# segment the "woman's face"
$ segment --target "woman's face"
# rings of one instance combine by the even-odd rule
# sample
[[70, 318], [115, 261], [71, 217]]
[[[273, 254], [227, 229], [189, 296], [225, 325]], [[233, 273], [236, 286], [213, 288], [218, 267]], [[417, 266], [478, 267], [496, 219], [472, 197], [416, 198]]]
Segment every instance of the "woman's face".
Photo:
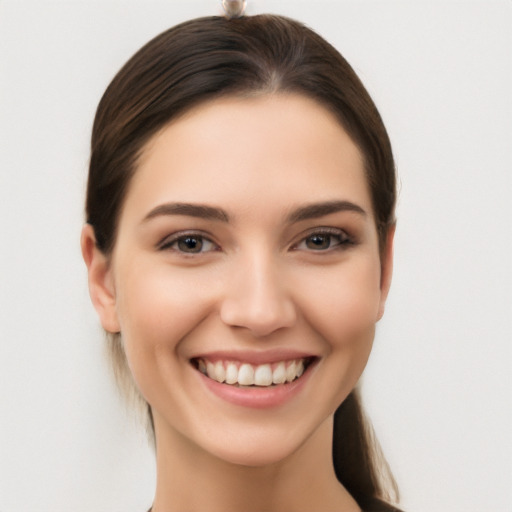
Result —
[[105, 295], [111, 297], [98, 307], [105, 328], [122, 332], [127, 359], [136, 383], [153, 409], [157, 438], [181, 438], [204, 451], [228, 461], [248, 465], [266, 464], [286, 458], [331, 420], [333, 412], [355, 386], [370, 353], [376, 323], [381, 315], [389, 283], [390, 257], [381, 269], [377, 232], [361, 154], [334, 116], [316, 102], [298, 95], [273, 95], [247, 99], [227, 98], [201, 105], [166, 127], [147, 145], [131, 184], [121, 214], [116, 245], [105, 275]]

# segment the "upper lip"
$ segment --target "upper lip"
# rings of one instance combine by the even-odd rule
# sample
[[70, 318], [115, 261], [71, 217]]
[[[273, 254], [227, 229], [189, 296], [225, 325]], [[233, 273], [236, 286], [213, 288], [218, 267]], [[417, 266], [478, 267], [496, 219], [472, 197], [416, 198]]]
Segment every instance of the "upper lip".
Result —
[[257, 351], [251, 350], [236, 350], [228, 351], [224, 350], [205, 352], [193, 356], [191, 360], [203, 359], [211, 362], [215, 362], [219, 360], [224, 361], [235, 361], [247, 363], [254, 365], [270, 364], [285, 361], [318, 357], [314, 354], [302, 351], [286, 349], [272, 349], [270, 350]]

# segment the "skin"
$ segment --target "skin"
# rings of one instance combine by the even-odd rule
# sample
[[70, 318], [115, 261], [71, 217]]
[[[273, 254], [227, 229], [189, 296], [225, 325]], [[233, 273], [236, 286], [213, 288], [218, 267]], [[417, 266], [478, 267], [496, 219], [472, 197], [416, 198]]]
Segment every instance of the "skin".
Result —
[[[335, 477], [331, 457], [333, 413], [357, 382], [370, 355], [376, 323], [382, 315], [391, 277], [392, 231], [389, 235], [385, 258], [381, 262], [372, 205], [359, 150], [334, 117], [324, 107], [301, 95], [275, 95], [246, 98], [225, 98], [201, 105], [164, 128], [146, 147], [123, 206], [114, 252], [108, 258], [95, 248], [93, 228], [86, 226], [82, 234], [82, 250], [88, 268], [91, 297], [106, 331], [122, 332], [127, 358], [136, 383], [153, 410], [157, 444], [157, 487], [153, 511], [286, 511], [337, 510], [351, 512], [360, 508]], [[210, 391], [190, 361], [195, 356], [220, 350], [262, 353], [275, 349], [300, 351], [317, 357], [305, 385], [290, 399], [277, 407], [251, 408], [227, 402]], [[219, 218], [199, 218], [188, 211], [171, 212], [159, 207], [177, 202], [223, 209]], [[300, 216], [309, 205], [348, 201], [352, 208]], [[192, 232], [203, 244], [200, 252], [187, 253], [174, 237]]]

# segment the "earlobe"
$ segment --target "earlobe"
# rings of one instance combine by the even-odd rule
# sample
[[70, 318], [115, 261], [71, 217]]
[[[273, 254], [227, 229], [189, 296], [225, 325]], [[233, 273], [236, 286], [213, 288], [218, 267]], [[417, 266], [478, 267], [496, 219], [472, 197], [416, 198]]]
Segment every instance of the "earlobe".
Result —
[[386, 236], [386, 246], [381, 258], [381, 280], [380, 284], [381, 294], [377, 321], [380, 320], [384, 314], [386, 301], [389, 291], [392, 279], [393, 265], [393, 247], [395, 230], [396, 226], [394, 225], [390, 227]]
[[108, 332], [115, 333], [120, 331], [120, 327], [117, 315], [115, 291], [111, 268], [107, 257], [103, 252], [98, 249], [93, 227], [87, 223], [82, 229], [81, 240], [81, 248], [83, 258], [88, 270], [88, 279], [89, 291], [92, 302], [99, 316], [103, 328]]

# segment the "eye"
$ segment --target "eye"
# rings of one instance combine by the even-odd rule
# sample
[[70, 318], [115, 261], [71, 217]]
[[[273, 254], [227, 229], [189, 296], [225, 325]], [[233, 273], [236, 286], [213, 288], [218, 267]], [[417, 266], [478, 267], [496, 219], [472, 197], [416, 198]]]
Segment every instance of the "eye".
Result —
[[325, 251], [335, 249], [352, 243], [351, 239], [344, 231], [337, 229], [324, 229], [326, 230], [317, 231], [310, 234], [292, 248], [298, 250], [317, 251]]
[[160, 246], [160, 250], [173, 250], [180, 253], [191, 254], [196, 254], [209, 252], [217, 250], [218, 246], [210, 240], [202, 235], [193, 233], [189, 234], [185, 234], [174, 236], [170, 239], [164, 241]]

